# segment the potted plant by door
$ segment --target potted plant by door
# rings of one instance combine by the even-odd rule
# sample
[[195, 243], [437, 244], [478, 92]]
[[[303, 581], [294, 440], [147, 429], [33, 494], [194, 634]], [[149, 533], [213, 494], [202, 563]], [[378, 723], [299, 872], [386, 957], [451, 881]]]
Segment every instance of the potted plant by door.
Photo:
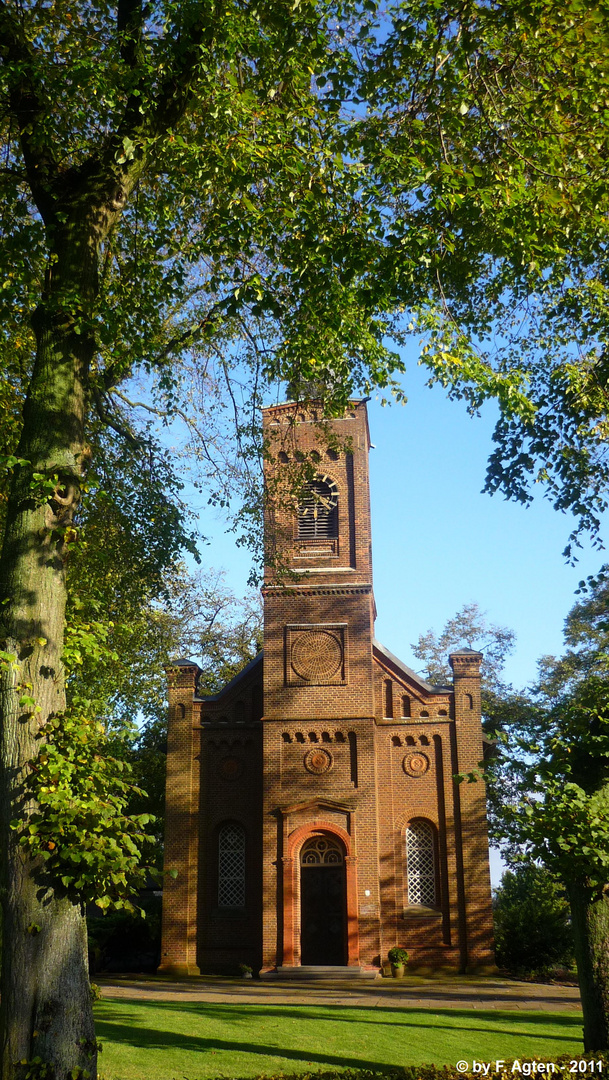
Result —
[[403, 978], [405, 971], [405, 967], [408, 961], [408, 953], [404, 948], [394, 947], [388, 951], [388, 958], [391, 964], [392, 978]]

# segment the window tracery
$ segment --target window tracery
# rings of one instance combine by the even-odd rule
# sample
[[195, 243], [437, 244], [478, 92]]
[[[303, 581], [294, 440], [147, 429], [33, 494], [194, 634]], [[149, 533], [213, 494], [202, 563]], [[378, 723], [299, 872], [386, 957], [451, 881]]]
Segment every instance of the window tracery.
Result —
[[433, 907], [436, 903], [436, 873], [433, 829], [431, 824], [424, 820], [419, 820], [410, 823], [406, 830], [406, 851], [408, 904]]
[[344, 861], [343, 851], [337, 841], [326, 836], [316, 836], [306, 841], [301, 850], [301, 854], [300, 861], [302, 866], [341, 865]]
[[220, 828], [218, 839], [218, 906], [228, 908], [240, 908], [245, 907], [245, 864], [246, 846], [245, 831], [242, 825], [235, 823], [227, 823]]

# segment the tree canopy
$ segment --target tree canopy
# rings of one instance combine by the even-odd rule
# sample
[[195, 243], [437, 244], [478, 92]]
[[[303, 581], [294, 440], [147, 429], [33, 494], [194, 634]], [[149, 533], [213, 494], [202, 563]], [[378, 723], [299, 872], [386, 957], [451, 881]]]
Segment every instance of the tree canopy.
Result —
[[[572, 511], [578, 520], [571, 544], [581, 529], [597, 532], [607, 501], [606, 415], [607, 407], [607, 111], [609, 106], [608, 11], [606, 3], [544, 0], [436, 5], [432, 0], [390, 4], [382, 31], [363, 58], [357, 88], [367, 110], [351, 140], [364, 145], [372, 185], [388, 219], [380, 280], [391, 278], [395, 292], [408, 306], [413, 276], [425, 272], [434, 283], [410, 324], [423, 335], [423, 361], [436, 381], [476, 411], [490, 390], [501, 409], [485, 488], [528, 503], [539, 483], [558, 509]], [[426, 229], [430, 243], [411, 247], [413, 222]]]
[[[1, 1003], [3, 1080], [13, 1080], [16, 1061], [52, 1063], [58, 1075], [96, 1067], [80, 903], [61, 877], [61, 846], [54, 838], [42, 880], [39, 861], [23, 859], [43, 810], [36, 781], [47, 741], [56, 767], [73, 776], [77, 734], [62, 754], [57, 716], [89, 724], [92, 703], [77, 673], [85, 653], [95, 658], [104, 695], [103, 667], [120, 641], [137, 641], [138, 620], [164, 590], [168, 572], [193, 543], [180, 499], [180, 463], [167, 453], [153, 425], [191, 421], [188, 405], [195, 395], [210, 404], [223, 383], [241, 449], [260, 444], [255, 410], [271, 386], [285, 386], [293, 396], [321, 396], [327, 415], [338, 414], [353, 392], [394, 389], [403, 364], [394, 348], [408, 331], [424, 333], [423, 359], [434, 378], [474, 409], [493, 396], [502, 410], [489, 483], [526, 500], [530, 476], [545, 480], [556, 499], [593, 529], [604, 502], [604, 261], [606, 196], [601, 173], [606, 147], [595, 109], [606, 101], [604, 24], [572, 0], [557, 20], [555, 4], [468, 4], [440, 10], [431, 0], [378, 12], [371, 0], [266, 3], [120, 0], [118, 4], [2, 0], [0, 4], [1, 136], [0, 443], [8, 476], [2, 488], [3, 538], [0, 572], [3, 959]], [[196, 432], [200, 458], [222, 473], [212, 452], [224, 437]], [[535, 327], [530, 352], [517, 356], [523, 311]], [[491, 325], [509, 313], [498, 349], [486, 348]], [[532, 128], [539, 109], [544, 120], [542, 139]], [[73, 698], [66, 714], [66, 673]]]

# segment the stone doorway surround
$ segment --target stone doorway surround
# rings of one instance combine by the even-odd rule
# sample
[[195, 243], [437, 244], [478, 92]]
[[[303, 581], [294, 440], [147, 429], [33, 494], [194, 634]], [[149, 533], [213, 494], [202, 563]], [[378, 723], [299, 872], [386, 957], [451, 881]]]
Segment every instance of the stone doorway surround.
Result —
[[300, 859], [303, 846], [315, 837], [327, 837], [331, 841], [338, 841], [344, 853], [346, 916], [346, 952], [347, 966], [359, 967], [359, 940], [357, 898], [356, 860], [352, 852], [352, 842], [348, 832], [331, 821], [315, 820], [296, 829], [288, 839], [287, 851], [283, 861], [283, 954], [282, 969], [300, 966]]
[[300, 944], [301, 965], [344, 966], [346, 957], [346, 886], [343, 848], [335, 839], [323, 834], [310, 837], [300, 849]]

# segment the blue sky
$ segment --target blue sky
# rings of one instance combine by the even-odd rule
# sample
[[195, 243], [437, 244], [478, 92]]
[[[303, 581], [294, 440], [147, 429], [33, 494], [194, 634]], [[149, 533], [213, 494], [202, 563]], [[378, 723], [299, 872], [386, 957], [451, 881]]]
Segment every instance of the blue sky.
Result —
[[[561, 555], [573, 523], [569, 517], [553, 510], [541, 491], [530, 508], [482, 493], [496, 409], [490, 404], [481, 418], [471, 418], [462, 403], [449, 401], [440, 387], [427, 389], [425, 372], [412, 361], [404, 378], [409, 403], [384, 408], [374, 399], [368, 405], [373, 449], [370, 456], [375, 598], [378, 611], [376, 635], [390, 650], [416, 669], [418, 664], [410, 649], [420, 633], [432, 628], [438, 631], [467, 602], [477, 602], [490, 621], [517, 631], [516, 647], [505, 674], [518, 689], [535, 679], [536, 661], [541, 655], [561, 652], [563, 620], [576, 598], [574, 592], [580, 579], [598, 570], [606, 553], [584, 546], [576, 566], [569, 566]], [[227, 583], [238, 593], [245, 589], [249, 566], [248, 552], [236, 547], [222, 520], [206, 507], [201, 514], [201, 529], [212, 541], [202, 549], [204, 565], [227, 570]]]

